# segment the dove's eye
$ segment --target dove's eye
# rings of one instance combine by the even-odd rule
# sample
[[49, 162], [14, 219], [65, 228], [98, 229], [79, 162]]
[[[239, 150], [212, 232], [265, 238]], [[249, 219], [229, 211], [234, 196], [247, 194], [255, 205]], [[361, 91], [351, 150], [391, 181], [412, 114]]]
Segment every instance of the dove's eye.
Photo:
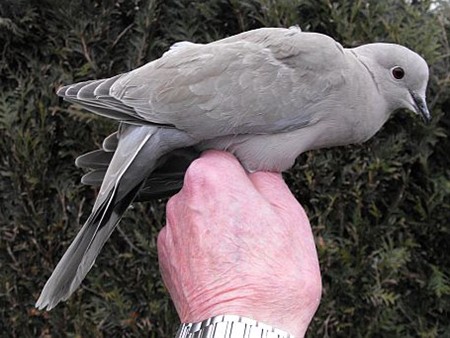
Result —
[[404, 77], [405, 73], [403, 69], [403, 68], [397, 66], [392, 69], [392, 74], [395, 79], [402, 79]]

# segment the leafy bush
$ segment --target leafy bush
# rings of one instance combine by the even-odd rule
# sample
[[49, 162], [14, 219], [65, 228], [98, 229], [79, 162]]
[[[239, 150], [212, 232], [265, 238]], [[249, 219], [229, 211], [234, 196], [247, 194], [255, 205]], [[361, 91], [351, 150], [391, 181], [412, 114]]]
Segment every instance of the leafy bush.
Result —
[[306, 208], [314, 229], [323, 273], [324, 293], [321, 306], [308, 333], [309, 337], [450, 337], [449, 315], [450, 301], [449, 261], [450, 181], [449, 133], [450, 84], [449, 45], [448, 40], [450, 9], [447, 2], [376, 0], [251, 0], [171, 1], [153, 0], [3, 0], [0, 4], [0, 191], [0, 331], [4, 336], [19, 337], [145, 336], [170, 337], [178, 327], [178, 319], [159, 277], [155, 241], [157, 233], [164, 223], [164, 201], [133, 205], [102, 252], [94, 269], [71, 299], [48, 313], [35, 310], [34, 304], [45, 281], [90, 211], [96, 190], [78, 184], [82, 174], [72, 163], [78, 154], [99, 147], [103, 138], [116, 127], [114, 123], [59, 101], [54, 91], [62, 84], [109, 76], [129, 70], [158, 57], [173, 43], [180, 40], [206, 42], [262, 26], [286, 26], [298, 24], [305, 30], [322, 32], [349, 46], [376, 41], [389, 41], [404, 44], [423, 55], [431, 67], [428, 101], [435, 120], [427, 127], [410, 113], [398, 112], [372, 140], [363, 145], [311, 152], [302, 155], [294, 168], [284, 175], [292, 190]]

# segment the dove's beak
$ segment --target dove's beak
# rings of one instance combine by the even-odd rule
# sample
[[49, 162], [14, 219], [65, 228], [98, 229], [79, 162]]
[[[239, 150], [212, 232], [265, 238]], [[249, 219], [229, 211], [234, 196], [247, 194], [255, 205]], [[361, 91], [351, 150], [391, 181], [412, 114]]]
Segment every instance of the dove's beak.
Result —
[[428, 124], [431, 120], [431, 115], [427, 107], [425, 99], [419, 95], [411, 91], [410, 93], [413, 99], [416, 113], [420, 115], [426, 124]]

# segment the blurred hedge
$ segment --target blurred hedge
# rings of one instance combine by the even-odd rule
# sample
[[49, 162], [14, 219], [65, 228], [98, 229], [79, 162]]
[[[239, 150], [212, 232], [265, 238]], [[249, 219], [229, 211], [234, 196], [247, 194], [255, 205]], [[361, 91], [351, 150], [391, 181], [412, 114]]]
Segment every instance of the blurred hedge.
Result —
[[98, 147], [104, 136], [115, 128], [114, 123], [59, 101], [54, 92], [62, 84], [109, 76], [129, 70], [158, 57], [176, 40], [206, 42], [258, 27], [299, 25], [305, 30], [326, 33], [349, 47], [375, 41], [397, 42], [416, 50], [428, 60], [431, 70], [428, 101], [435, 119], [428, 127], [410, 112], [398, 112], [372, 140], [363, 145], [307, 153], [301, 156], [295, 168], [285, 175], [293, 191], [306, 208], [314, 228], [323, 272], [324, 290], [323, 301], [308, 334], [312, 337], [449, 337], [450, 284], [449, 280], [450, 160], [449, 154], [450, 50], [448, 41], [450, 10], [447, 2], [376, 0], [341, 1], [327, 0], [213, 0], [209, 1], [159, 0], [1, 0], [0, 5], [0, 191], [0, 335], [8, 337], [170, 337], [178, 325], [177, 317], [159, 277], [155, 244], [156, 234], [164, 222], [164, 201], [134, 205], [107, 244], [81, 289], [67, 302], [47, 314], [32, 307], [46, 279], [89, 213], [96, 191], [78, 184], [81, 174], [72, 163], [78, 154]]

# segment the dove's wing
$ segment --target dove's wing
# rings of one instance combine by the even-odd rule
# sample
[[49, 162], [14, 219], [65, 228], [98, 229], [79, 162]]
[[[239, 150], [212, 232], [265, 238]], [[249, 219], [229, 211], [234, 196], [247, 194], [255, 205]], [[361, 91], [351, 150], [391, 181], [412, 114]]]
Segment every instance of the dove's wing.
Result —
[[271, 28], [252, 31], [208, 44], [178, 43], [160, 58], [128, 73], [104, 80], [91, 81], [81, 85], [63, 87], [58, 94], [73, 102], [79, 103], [92, 111], [120, 120], [136, 123], [152, 123], [180, 129], [200, 140], [233, 134], [260, 134], [284, 132], [304, 127], [314, 122], [320, 117], [312, 107], [331, 95], [339, 95], [339, 88], [343, 85], [347, 62], [343, 48], [332, 39], [321, 34], [303, 33], [296, 29]]
[[123, 75], [111, 86], [110, 95], [133, 109], [146, 120], [157, 123], [172, 125], [202, 139], [232, 134], [261, 133], [278, 133], [300, 128], [309, 124], [318, 116], [313, 116], [316, 111], [308, 108], [325, 98], [342, 85], [347, 64], [342, 47], [332, 39], [323, 35], [311, 33], [302, 33], [295, 29], [270, 29], [268, 30], [248, 32], [221, 43], [220, 41], [205, 45], [185, 44], [168, 52], [160, 59], [132, 72]]

